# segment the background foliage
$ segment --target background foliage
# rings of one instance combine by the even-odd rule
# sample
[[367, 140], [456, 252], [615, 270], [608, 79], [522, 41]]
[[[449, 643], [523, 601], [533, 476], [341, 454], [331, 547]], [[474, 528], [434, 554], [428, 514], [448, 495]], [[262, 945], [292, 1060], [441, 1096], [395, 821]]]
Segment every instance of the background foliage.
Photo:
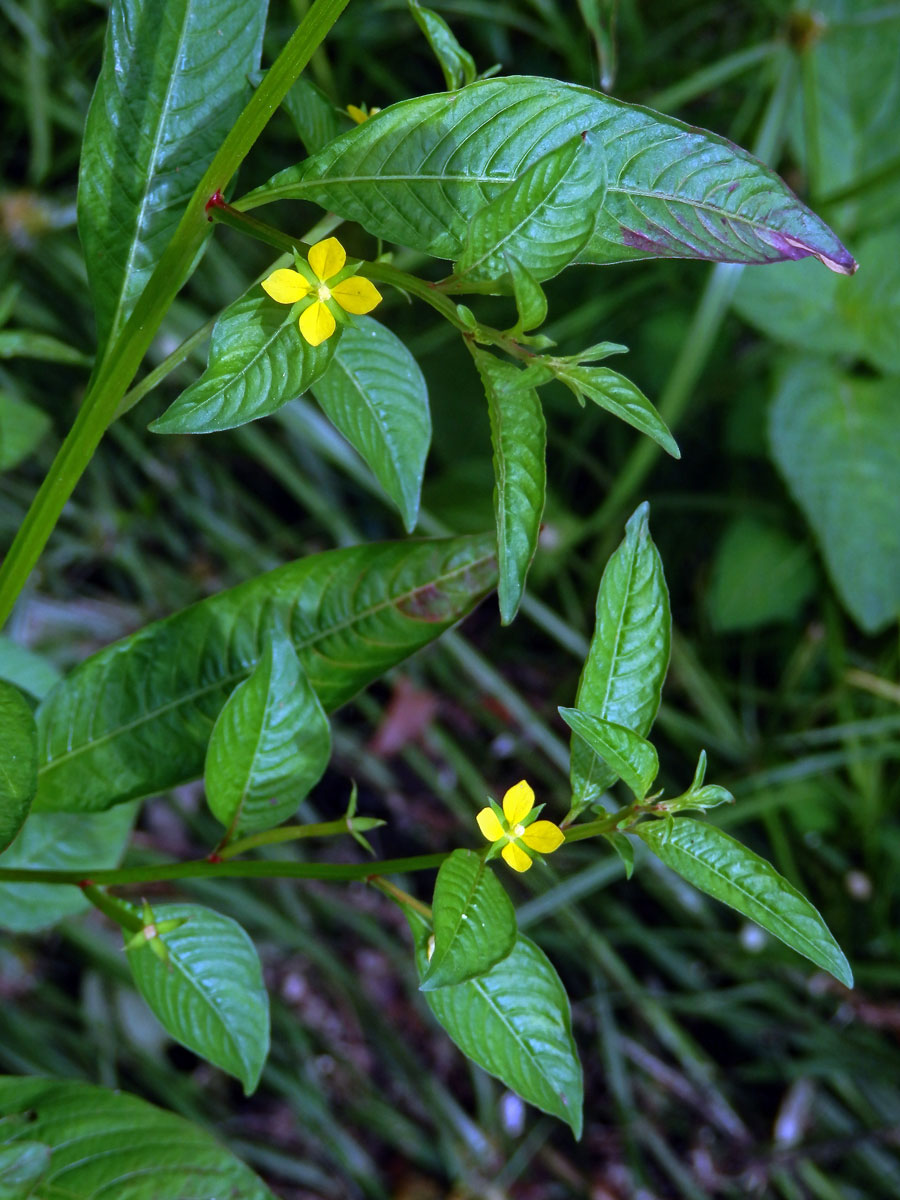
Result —
[[[364, 812], [391, 819], [391, 852], [425, 852], [471, 836], [474, 811], [527, 771], [542, 799], [563, 812], [568, 796], [568, 733], [555, 712], [574, 698], [601, 572], [638, 500], [648, 499], [676, 622], [668, 689], [656, 723], [662, 784], [681, 791], [702, 747], [738, 804], [714, 815], [815, 901], [853, 962], [858, 987], [850, 994], [641, 855], [629, 886], [620, 859], [591, 845], [569, 848], [564, 873], [548, 862], [537, 896], [530, 875], [517, 883], [519, 927], [548, 949], [576, 1001], [572, 1018], [586, 1068], [585, 1136], [580, 1145], [456, 1055], [419, 1003], [403, 920], [385, 899], [359, 887], [195, 881], [179, 892], [240, 920], [254, 938], [273, 999], [273, 1050], [255, 1097], [169, 1042], [134, 995], [114, 930], [75, 913], [49, 936], [5, 935], [0, 943], [0, 1067], [121, 1086], [214, 1129], [284, 1197], [494, 1195], [885, 1197], [900, 1193], [897, 972], [898, 571], [897, 252], [900, 10], [885, 4], [831, 0], [810, 12], [784, 4], [620, 4], [614, 39], [606, 2], [454, 3], [436, 4], [478, 64], [597, 85], [756, 148], [841, 235], [863, 267], [850, 281], [809, 263], [746, 269], [669, 261], [572, 270], [547, 284], [551, 334], [564, 354], [601, 338], [631, 347], [626, 370], [674, 428], [683, 457], [678, 463], [594, 406], [578, 409], [559, 385], [541, 391], [550, 427], [547, 507], [528, 593], [516, 623], [502, 632], [494, 602], [333, 718], [334, 759], [303, 811], [311, 819], [340, 816], [353, 776]], [[206, 438], [160, 439], [145, 431], [206, 364], [200, 339], [193, 359], [112, 427], [63, 518], [0, 649], [0, 673], [36, 697], [85, 654], [204, 595], [318, 550], [403, 535], [401, 515], [307, 397], [265, 421]], [[82, 129], [99, 66], [106, 12], [96, 6], [3, 0], [0, 87], [8, 117], [2, 155], [0, 314], [0, 541], [7, 545], [83, 394], [94, 334], [73, 207]], [[417, 532], [478, 532], [492, 525], [490, 438], [474, 366], [450, 331], [392, 296], [378, 313], [422, 365], [435, 426]], [[403, 4], [352, 4], [308, 74], [338, 104], [384, 104], [441, 88], [441, 72]], [[151, 351], [157, 362], [269, 267], [272, 253], [220, 228]], [[221, 832], [189, 785], [143, 809], [133, 862], [202, 853]], [[300, 157], [288, 104], [241, 170], [243, 193]], [[78, 820], [58, 813], [43, 861], [101, 865]], [[305, 5], [273, 5], [265, 39], [270, 62]], [[284, 228], [308, 229], [320, 211], [284, 205]], [[340, 230], [350, 252], [372, 254], [370, 241], [351, 225]], [[134, 815], [125, 804], [103, 817], [125, 837]], [[478, 312], [502, 325], [507, 303], [481, 297]], [[41, 930], [41, 898], [28, 889], [31, 928]], [[21, 907], [24, 889], [3, 885], [0, 904]]]

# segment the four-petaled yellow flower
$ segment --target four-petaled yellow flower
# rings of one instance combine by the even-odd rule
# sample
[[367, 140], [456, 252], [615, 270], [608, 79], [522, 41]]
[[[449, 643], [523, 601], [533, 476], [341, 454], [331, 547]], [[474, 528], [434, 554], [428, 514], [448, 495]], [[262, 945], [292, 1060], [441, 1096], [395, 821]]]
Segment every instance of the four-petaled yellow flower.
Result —
[[347, 313], [362, 315], [371, 312], [383, 298], [370, 280], [355, 275], [351, 275], [335, 283], [330, 282], [345, 268], [346, 254], [342, 245], [336, 238], [332, 237], [314, 244], [309, 250], [308, 261], [313, 280], [296, 270], [285, 268], [276, 270], [263, 281], [262, 287], [271, 298], [280, 303], [293, 304], [308, 297], [313, 301], [300, 313], [299, 326], [301, 334], [310, 345], [318, 346], [335, 332], [336, 324], [332, 301]]
[[521, 847], [543, 854], [554, 852], [564, 842], [564, 835], [560, 828], [548, 820], [527, 820], [534, 807], [535, 794], [529, 784], [522, 780], [507, 791], [502, 800], [503, 822], [491, 806], [484, 808], [477, 815], [476, 820], [483, 835], [491, 842], [505, 841], [501, 854], [506, 863], [516, 871], [524, 872], [532, 866], [532, 857]]

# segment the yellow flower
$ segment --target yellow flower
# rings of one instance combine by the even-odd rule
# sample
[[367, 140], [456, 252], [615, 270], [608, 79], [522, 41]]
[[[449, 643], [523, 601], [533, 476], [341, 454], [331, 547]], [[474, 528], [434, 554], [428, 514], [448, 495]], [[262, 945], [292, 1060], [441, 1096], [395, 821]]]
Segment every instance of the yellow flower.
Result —
[[524, 779], [505, 792], [502, 802], [503, 821], [494, 810], [496, 806], [483, 808], [477, 815], [476, 820], [483, 835], [491, 842], [505, 841], [501, 854], [506, 863], [516, 871], [523, 872], [529, 869], [532, 864], [532, 858], [522, 846], [542, 854], [547, 854], [557, 850], [564, 840], [564, 835], [559, 827], [547, 820], [527, 820], [534, 807], [535, 794], [529, 784]]
[[359, 107], [350, 103], [345, 110], [356, 124], [361, 124], [382, 110], [378, 107], [373, 107], [367, 110], [365, 107]]
[[378, 290], [368, 279], [352, 275], [336, 283], [331, 282], [346, 265], [346, 253], [338, 240], [332, 237], [317, 243], [310, 248], [308, 261], [315, 283], [296, 270], [284, 268], [275, 271], [263, 281], [262, 287], [271, 298], [280, 303], [293, 304], [308, 297], [313, 297], [312, 303], [305, 307], [299, 318], [299, 330], [309, 345], [318, 346], [335, 332], [336, 324], [331, 302], [335, 302], [345, 312], [353, 314], [365, 314], [373, 310], [383, 298]]

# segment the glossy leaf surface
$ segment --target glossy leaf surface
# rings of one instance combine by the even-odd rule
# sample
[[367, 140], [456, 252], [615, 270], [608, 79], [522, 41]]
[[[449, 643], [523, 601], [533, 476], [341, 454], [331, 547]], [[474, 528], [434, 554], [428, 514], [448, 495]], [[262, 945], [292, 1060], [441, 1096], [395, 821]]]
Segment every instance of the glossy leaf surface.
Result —
[[0, 679], [0, 852], [13, 841], [25, 820], [37, 787], [37, 762], [38, 758], [37, 731], [31, 707], [21, 692], [11, 684]]
[[775, 340], [815, 354], [856, 358], [885, 373], [900, 374], [900, 231], [895, 226], [869, 235], [854, 247], [861, 269], [852, 279], [824, 275], [808, 263], [778, 265], [765, 272], [744, 272], [735, 296], [735, 306], [742, 317]]
[[482, 856], [470, 850], [457, 849], [442, 864], [436, 880], [433, 907], [434, 949], [422, 979], [421, 990], [426, 991], [457, 984], [482, 974], [512, 951], [517, 935], [515, 912], [511, 901], [490, 867], [486, 865]]
[[155, 924], [182, 918], [185, 923], [162, 935], [168, 958], [163, 962], [146, 944], [126, 952], [136, 987], [168, 1033], [177, 1041], [242, 1082], [246, 1095], [254, 1092], [269, 1049], [269, 1005], [258, 956], [250, 938], [236, 921], [200, 905], [177, 903], [154, 907]]
[[417, 363], [400, 339], [374, 319], [362, 316], [346, 327], [329, 366], [312, 385], [313, 394], [324, 412], [365, 461], [400, 512], [407, 532], [412, 532], [417, 522], [422, 479], [431, 437], [431, 423], [426, 382]]
[[233, 688], [249, 676], [260, 657], [264, 636], [274, 620], [282, 620], [324, 710], [333, 711], [368, 683], [435, 638], [466, 614], [495, 585], [495, 551], [491, 537], [465, 537], [416, 542], [371, 544], [322, 553], [276, 569], [150, 625], [87, 659], [49, 694], [36, 712], [41, 746], [37, 808], [96, 811], [125, 800], [151, 795], [200, 775], [212, 724]]
[[803, 361], [791, 368], [782, 379], [771, 408], [769, 432], [773, 456], [786, 483], [814, 531], [834, 587], [851, 616], [868, 633], [880, 632], [900, 615], [900, 522], [897, 518], [900, 471], [900, 424], [895, 381], [850, 377], [821, 362]]
[[[559, 976], [541, 948], [520, 933], [511, 953], [486, 973], [466, 982], [425, 992], [425, 998], [436, 1019], [463, 1053], [531, 1104], [569, 1124], [577, 1140], [582, 1132], [583, 1074], [572, 1034], [569, 1001]], [[427, 968], [426, 946], [429, 931], [419, 917], [409, 917], [415, 934], [420, 977]]]
[[274, 827], [295, 813], [299, 805], [323, 774], [330, 756], [331, 744], [329, 722], [286, 634], [278, 630], [270, 636], [250, 677], [233, 690], [214, 723], [207, 752], [204, 776], [209, 808], [231, 835], [249, 833]]
[[33, 1200], [57, 1197], [69, 1200], [96, 1200], [103, 1196], [120, 1200], [260, 1200], [274, 1200], [273, 1194], [251, 1171], [204, 1130], [145, 1101], [125, 1093], [70, 1080], [0, 1076], [0, 1146], [13, 1150], [24, 1143], [49, 1147], [50, 1159]]
[[634, 831], [664, 863], [696, 887], [740, 912], [847, 986], [852, 988], [853, 978], [848, 962], [816, 909], [766, 861], [714, 826], [686, 817], [639, 824]]
[[526, 385], [520, 368], [473, 347], [473, 355], [485, 389], [490, 420], [495, 482], [494, 502], [499, 564], [498, 593], [502, 623], [507, 625], [514, 619], [524, 592], [526, 575], [536, 551], [546, 492], [546, 425], [540, 400], [534, 388]]
[[579, 365], [568, 365], [557, 372], [557, 377], [564, 383], [580, 398], [586, 398], [651, 438], [676, 459], [680, 457], [680, 452], [673, 436], [655, 408], [639, 388], [624, 376], [608, 368]]
[[590, 89], [539, 77], [513, 77], [476, 82], [460, 92], [416, 98], [393, 105], [298, 166], [285, 170], [245, 200], [248, 206], [291, 197], [311, 200], [363, 225], [370, 233], [442, 258], [457, 259], [464, 249], [469, 223], [477, 212], [543, 155], [583, 132], [596, 138], [606, 158], [607, 191], [594, 231], [578, 261], [604, 263], [652, 257], [698, 258], [710, 261], [771, 262], [814, 255], [837, 271], [852, 271], [853, 259], [828, 227], [797, 199], [776, 174], [722, 137], [692, 128], [672, 118], [618, 101]]
[[[597, 595], [595, 630], [579, 684], [575, 707], [582, 712], [625, 727], [644, 737], [649, 731], [657, 712], [669, 659], [671, 640], [671, 619], [668, 593], [661, 560], [649, 532], [649, 506], [644, 502], [627, 522], [625, 538], [607, 563]], [[583, 806], [598, 798], [615, 776], [577, 736], [572, 742], [571, 773], [573, 804]]]
[[111, 7], [102, 67], [86, 123], [78, 192], [78, 227], [96, 314], [100, 347], [123, 325], [169, 241], [186, 203], [251, 94], [248, 73], [258, 70], [267, 5], [253, 0], [228, 0], [212, 5], [203, 0], [115, 0]]
[[207, 433], [236, 427], [272, 413], [303, 392], [324, 372], [335, 352], [342, 327], [315, 348], [304, 339], [298, 328], [299, 306], [278, 304], [258, 287], [253, 287], [224, 311], [213, 330], [207, 369], [149, 428], [154, 432], [166, 434]]
[[622, 779], [639, 801], [645, 797], [658, 773], [659, 765], [656, 751], [652, 744], [627, 727], [573, 709], [559, 708], [560, 715], [567, 724], [618, 778]]
[[508, 271], [506, 256], [511, 256], [539, 282], [554, 277], [577, 257], [595, 227], [606, 188], [605, 157], [597, 139], [576, 136], [539, 158], [494, 199], [476, 213], [470, 223], [465, 249], [454, 267], [455, 276], [475, 280], [497, 280]]
[[454, 90], [471, 83], [475, 79], [476, 69], [472, 56], [463, 49], [450, 28], [440, 15], [429, 8], [423, 6], [416, 0], [408, 0], [410, 10], [417, 24], [427, 39], [432, 50], [440, 65], [447, 89]]

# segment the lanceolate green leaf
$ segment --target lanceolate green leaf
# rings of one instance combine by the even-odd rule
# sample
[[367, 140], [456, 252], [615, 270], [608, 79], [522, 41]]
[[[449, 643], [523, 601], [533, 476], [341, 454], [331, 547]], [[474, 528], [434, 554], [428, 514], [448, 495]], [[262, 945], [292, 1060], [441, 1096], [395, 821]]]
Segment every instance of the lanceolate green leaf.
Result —
[[204, 776], [209, 808], [230, 834], [247, 833], [274, 827], [294, 814], [303, 799], [320, 778], [328, 763], [331, 748], [329, 722], [285, 632], [274, 630], [249, 678], [233, 691], [215, 721], [208, 746]]
[[438, 14], [423, 6], [416, 0], [408, 0], [413, 17], [426, 37], [440, 65], [448, 90], [454, 90], [471, 83], [475, 79], [476, 69], [472, 56], [462, 48], [446, 22]]
[[154, 432], [167, 434], [186, 433], [207, 433], [235, 427], [270, 414], [303, 392], [325, 371], [337, 348], [342, 327], [317, 347], [311, 346], [298, 331], [299, 306], [279, 305], [256, 285], [225, 310], [213, 330], [207, 369], [149, 428]]
[[0, 392], [0, 471], [10, 470], [34, 451], [50, 430], [51, 421], [48, 415], [35, 406]]
[[585, 245], [596, 224], [606, 188], [605, 156], [597, 140], [580, 134], [552, 150], [527, 168], [514, 182], [473, 216], [464, 251], [453, 268], [455, 276], [475, 280], [497, 280], [508, 271], [507, 254], [516, 260], [538, 281], [550, 279], [572, 262]]
[[37, 731], [31, 707], [18, 688], [0, 679], [0, 851], [4, 850], [15, 838], [27, 815], [37, 787]]
[[436, 881], [433, 906], [434, 947], [420, 986], [423, 991], [454, 985], [482, 974], [512, 951], [517, 935], [515, 912], [509, 897], [482, 856], [470, 850], [458, 849], [447, 858], [441, 867]]
[[[577, 1140], [582, 1129], [583, 1082], [580, 1062], [572, 1035], [569, 1001], [559, 976], [541, 948], [520, 933], [511, 953], [482, 975], [466, 982], [424, 993], [433, 1015], [463, 1053], [531, 1104], [569, 1124]], [[418, 917], [410, 916], [416, 942], [416, 954], [420, 975], [426, 971], [428, 929]]]
[[[607, 564], [597, 595], [595, 631], [580, 680], [575, 707], [582, 712], [625, 727], [644, 737], [649, 732], [657, 711], [670, 654], [671, 624], [669, 601], [661, 560], [649, 534], [649, 504], [643, 503], [627, 522], [625, 538]], [[581, 807], [595, 799], [616, 776], [577, 735], [572, 741], [571, 778], [574, 806]]]
[[330, 364], [313, 384], [312, 391], [324, 412], [365, 461], [400, 512], [407, 532], [412, 532], [417, 522], [422, 479], [431, 437], [431, 425], [427, 387], [420, 368], [404, 344], [379, 322], [367, 317], [356, 317], [354, 325], [346, 327]]
[[31, 1200], [59, 1197], [68, 1200], [98, 1200], [102, 1197], [119, 1200], [242, 1200], [274, 1200], [273, 1194], [251, 1171], [207, 1133], [187, 1121], [128, 1094], [76, 1081], [0, 1076], [0, 1143], [12, 1149], [24, 1142], [48, 1146], [52, 1154], [40, 1186]]
[[848, 962], [816, 909], [767, 862], [714, 826], [686, 817], [679, 817], [671, 820], [639, 824], [634, 830], [662, 861], [700, 890], [723, 902], [749, 918], [849, 987], [854, 983]]
[[114, 0], [111, 7], [103, 64], [86, 125], [78, 191], [78, 224], [95, 308], [101, 349], [124, 323], [165, 248], [187, 202], [251, 94], [248, 75], [258, 69], [267, 5], [256, 0], [232, 0], [211, 5], [204, 0]]
[[252, 941], [236, 921], [199, 905], [179, 903], [154, 907], [153, 913], [156, 924], [180, 918], [185, 923], [162, 935], [168, 958], [164, 963], [146, 944], [126, 952], [137, 988], [168, 1033], [179, 1042], [242, 1082], [246, 1095], [254, 1092], [269, 1049], [269, 1007], [259, 959]]
[[657, 775], [659, 766], [657, 754], [653, 745], [627, 727], [569, 708], [559, 708], [560, 714], [570, 727], [618, 778], [622, 779], [639, 800], [643, 800]]
[[897, 518], [898, 481], [900, 477], [900, 424], [898, 420], [897, 387], [895, 381], [853, 378], [822, 362], [799, 361], [786, 373], [776, 393], [770, 415], [770, 440], [775, 461], [816, 535], [834, 587], [851, 615], [866, 632], [877, 633], [900, 616], [900, 522]]
[[854, 260], [827, 226], [799, 201], [775, 173], [724, 139], [692, 128], [672, 118], [624, 103], [587, 88], [535, 77], [512, 77], [477, 82], [457, 93], [421, 97], [393, 105], [298, 166], [289, 168], [242, 202], [243, 207], [291, 197], [311, 200], [361, 224], [373, 234], [442, 258], [457, 259], [465, 247], [469, 224], [475, 214], [543, 155], [583, 132], [596, 139], [605, 156], [608, 188], [594, 231], [578, 261], [604, 263], [651, 257], [695, 258], [718, 261], [769, 262], [815, 255], [834, 270], [851, 272]]
[[502, 624], [508, 624], [514, 619], [523, 595], [526, 575], [536, 550], [546, 491], [546, 425], [540, 401], [535, 388], [524, 385], [521, 369], [473, 346], [472, 352], [485, 389], [489, 409], [495, 478], [494, 501], [500, 575], [498, 591]]
[[567, 365], [557, 370], [557, 377], [570, 388], [582, 402], [585, 397], [653, 439], [675, 458], [680, 458], [680, 452], [673, 436], [655, 408], [639, 389], [627, 378], [609, 368], [578, 365]]
[[281, 103], [294, 125], [307, 153], [315, 153], [331, 140], [350, 126], [351, 120], [345, 111], [343, 115], [320, 89], [303, 75], [292, 86]]
[[[136, 813], [135, 805], [123, 805], [108, 812], [86, 813], [54, 812], [31, 812], [14, 842], [0, 857], [0, 866], [7, 868], [77, 870], [110, 868], [118, 865], [129, 840]], [[66, 885], [0, 883], [0, 928], [21, 933], [33, 933], [53, 925], [59, 920], [86, 910], [91, 906], [78, 888]]]
[[388, 669], [441, 634], [474, 606], [496, 582], [495, 553], [491, 537], [465, 537], [406, 543], [371, 544], [323, 553], [283, 566], [153, 624], [86, 660], [51, 692], [37, 711], [40, 745], [39, 787], [35, 805], [44, 809], [96, 811], [131, 798], [148, 796], [200, 775], [212, 725], [230, 692], [254, 670], [273, 619], [282, 621], [325, 711], [332, 711]]

